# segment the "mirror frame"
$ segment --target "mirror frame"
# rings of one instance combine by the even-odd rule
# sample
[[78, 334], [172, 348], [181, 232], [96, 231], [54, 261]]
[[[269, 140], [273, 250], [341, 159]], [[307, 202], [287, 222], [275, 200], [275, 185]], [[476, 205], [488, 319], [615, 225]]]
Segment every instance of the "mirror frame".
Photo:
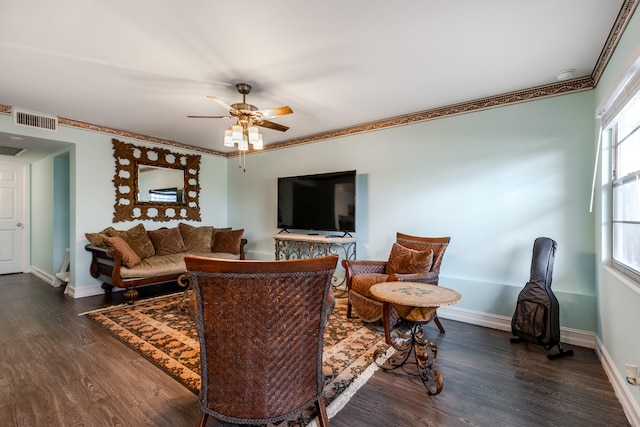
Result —
[[[138, 220], [168, 221], [173, 220], [201, 220], [199, 202], [200, 183], [199, 183], [200, 155], [178, 154], [162, 148], [151, 148], [125, 143], [116, 139], [112, 139], [115, 162], [115, 173], [113, 181], [115, 187], [114, 222]], [[137, 202], [138, 184], [138, 165], [146, 165], [184, 170], [184, 203], [148, 202]]]

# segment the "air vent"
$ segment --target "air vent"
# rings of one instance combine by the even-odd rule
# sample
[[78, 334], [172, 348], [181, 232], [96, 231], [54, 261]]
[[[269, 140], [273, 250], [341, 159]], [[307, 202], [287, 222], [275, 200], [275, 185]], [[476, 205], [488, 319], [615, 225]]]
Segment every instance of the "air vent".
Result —
[[52, 131], [56, 132], [58, 129], [58, 120], [57, 116], [34, 112], [20, 109], [12, 108], [14, 123], [16, 125]]
[[4, 146], [0, 146], [0, 155], [13, 156], [18, 156], [23, 153], [23, 152], [27, 150], [23, 148], [19, 148]]

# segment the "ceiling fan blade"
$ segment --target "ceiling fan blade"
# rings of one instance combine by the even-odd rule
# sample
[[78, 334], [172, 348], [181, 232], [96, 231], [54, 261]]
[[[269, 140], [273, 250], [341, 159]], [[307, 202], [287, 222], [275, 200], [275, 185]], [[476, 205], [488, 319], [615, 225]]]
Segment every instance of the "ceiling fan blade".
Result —
[[207, 98], [208, 98], [219, 104], [221, 106], [226, 109], [231, 113], [233, 114], [237, 114], [238, 111], [234, 108], [229, 105], [220, 99], [214, 96], [207, 96]]
[[279, 124], [267, 120], [263, 120], [256, 124], [262, 127], [284, 132], [288, 130], [290, 128], [289, 127]]
[[260, 114], [263, 118], [270, 118], [294, 113], [293, 112], [293, 110], [288, 106], [283, 106], [281, 107], [269, 109], [261, 109], [256, 112]]
[[232, 118], [232, 116], [203, 116], [189, 115], [188, 118]]

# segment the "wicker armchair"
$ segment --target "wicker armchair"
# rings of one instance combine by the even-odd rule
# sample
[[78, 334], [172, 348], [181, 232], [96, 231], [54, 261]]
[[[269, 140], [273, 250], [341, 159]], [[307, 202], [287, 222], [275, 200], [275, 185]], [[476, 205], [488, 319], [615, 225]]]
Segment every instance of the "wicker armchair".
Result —
[[[380, 320], [383, 314], [382, 303], [374, 298], [369, 290], [373, 284], [390, 281], [410, 281], [434, 284], [438, 285], [439, 272], [444, 254], [450, 241], [450, 237], [440, 237], [434, 238], [420, 237], [397, 233], [396, 243], [402, 247], [422, 252], [434, 251], [429, 270], [416, 273], [389, 273], [388, 268], [389, 261], [349, 260], [343, 260], [342, 264], [345, 269], [345, 275], [348, 291], [349, 303], [347, 311], [347, 318], [352, 316], [352, 308], [359, 317], [366, 322], [374, 322]], [[435, 311], [430, 320], [434, 320], [440, 331], [444, 333], [444, 329]], [[391, 306], [389, 324], [393, 325], [399, 316]]]
[[185, 261], [190, 279], [196, 294], [196, 320], [200, 344], [202, 384], [200, 394], [202, 412], [197, 425], [205, 426], [210, 416], [224, 423], [245, 424], [262, 424], [273, 423], [294, 415], [315, 404], [320, 426], [329, 426], [323, 395], [324, 379], [322, 371], [323, 336], [326, 323], [333, 307], [331, 280], [338, 260], [337, 256], [286, 261], [244, 261], [218, 260], [186, 256]]

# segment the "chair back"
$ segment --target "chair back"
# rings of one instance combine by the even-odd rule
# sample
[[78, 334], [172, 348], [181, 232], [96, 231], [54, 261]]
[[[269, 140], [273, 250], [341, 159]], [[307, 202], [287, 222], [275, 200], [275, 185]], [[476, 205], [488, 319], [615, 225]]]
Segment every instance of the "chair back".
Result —
[[397, 243], [407, 248], [420, 251], [433, 250], [433, 262], [430, 271], [439, 271], [443, 257], [451, 238], [449, 237], [421, 237], [413, 236], [397, 232], [396, 244]]
[[252, 261], [218, 260], [189, 256], [184, 257], [196, 296], [197, 322], [200, 345], [202, 383], [200, 397], [203, 412], [225, 422], [241, 424], [265, 424], [279, 421], [302, 411], [322, 397], [324, 378], [322, 371], [323, 333], [330, 312], [326, 308], [328, 296], [331, 291], [331, 280], [339, 257], [335, 256], [285, 261]]

